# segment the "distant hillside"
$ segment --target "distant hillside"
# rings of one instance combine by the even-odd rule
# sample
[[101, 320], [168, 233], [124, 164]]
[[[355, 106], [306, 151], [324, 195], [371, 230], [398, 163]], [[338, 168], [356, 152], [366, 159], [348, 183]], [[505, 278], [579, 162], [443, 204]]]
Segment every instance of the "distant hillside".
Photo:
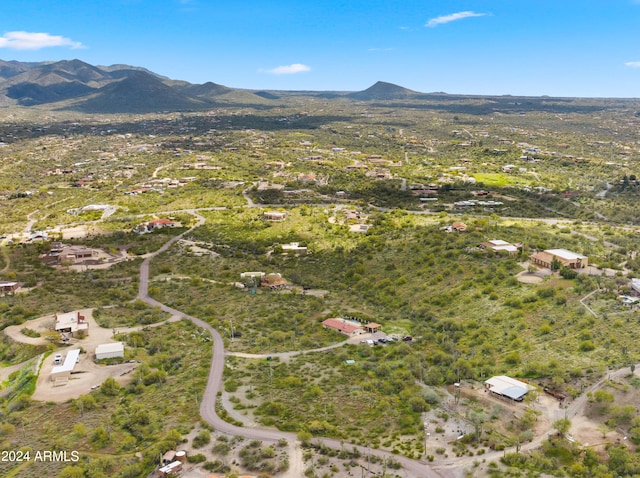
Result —
[[36, 62], [0, 61], [0, 105], [10, 105], [31, 106], [47, 104], [56, 109], [73, 109], [98, 113], [141, 113], [163, 111], [182, 111], [222, 106], [246, 105], [251, 106], [263, 106], [271, 104], [269, 95], [257, 95], [251, 91], [231, 88], [211, 82], [199, 85], [180, 80], [169, 79], [143, 68], [122, 64], [97, 67], [78, 60], [66, 60], [55, 62]]
[[20, 83], [9, 87], [6, 92], [6, 96], [11, 99], [17, 100], [17, 103], [23, 106], [31, 106], [62, 101], [83, 96], [94, 91], [95, 89], [76, 81], [68, 82], [63, 81], [47, 86], [42, 86], [36, 83]]
[[0, 78], [10, 78], [42, 64], [43, 63], [30, 63], [14, 61], [6, 61], [0, 60]]
[[232, 89], [225, 86], [221, 85], [211, 82], [207, 82], [200, 85], [189, 84], [182, 86], [176, 88], [186, 95], [204, 97], [210, 98], [228, 93], [232, 91]]
[[264, 91], [259, 91], [254, 93], [256, 95], [266, 99], [273, 99], [271, 100], [279, 99], [282, 97], [280, 96], [270, 92]]
[[116, 73], [122, 71], [141, 71], [157, 77], [163, 80], [169, 80], [169, 78], [165, 76], [160, 75], [146, 68], [137, 66], [133, 66], [124, 64], [116, 64], [107, 66], [101, 65], [96, 67], [100, 69], [112, 73]]
[[390, 83], [379, 81], [365, 90], [358, 92], [346, 95], [348, 98], [367, 101], [374, 100], [387, 100], [412, 99], [421, 95], [421, 93]]
[[165, 111], [182, 111], [205, 108], [209, 106], [207, 102], [181, 93], [166, 85], [156, 77], [142, 71], [138, 71], [126, 78], [103, 87], [85, 99], [73, 103], [69, 108], [88, 112], [101, 113], [143, 113]]

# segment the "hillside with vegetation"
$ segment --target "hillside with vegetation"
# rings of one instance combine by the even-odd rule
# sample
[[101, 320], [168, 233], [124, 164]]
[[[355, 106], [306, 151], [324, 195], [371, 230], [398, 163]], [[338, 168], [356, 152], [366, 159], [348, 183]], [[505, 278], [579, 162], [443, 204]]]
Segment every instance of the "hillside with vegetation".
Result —
[[[360, 95], [289, 92], [240, 92], [217, 84], [185, 85], [125, 67], [97, 68], [72, 62], [59, 65], [0, 63], [4, 85], [76, 74], [93, 90], [81, 100], [68, 95], [52, 109], [42, 105], [77, 86], [6, 89], [27, 106], [6, 106], [0, 124], [0, 281], [10, 285], [0, 298], [0, 329], [18, 328], [22, 342], [6, 332], [0, 344], [1, 448], [78, 449], [82, 461], [47, 469], [58, 476], [145, 476], [153, 471], [160, 453], [183, 446], [200, 456], [190, 465], [222, 473], [252, 472], [287, 477], [286, 439], [278, 445], [245, 444], [211, 428], [198, 415], [212, 355], [210, 334], [180, 317], [199, 317], [222, 335], [226, 352], [223, 383], [216, 410], [230, 423], [295, 433], [303, 447], [304, 476], [344, 476], [372, 464], [351, 444], [419, 461], [443, 476], [633, 476], [640, 467], [637, 397], [640, 326], [632, 279], [640, 276], [637, 204], [640, 104], [633, 100], [478, 97], [418, 93], [381, 82]], [[135, 370], [120, 383], [112, 379], [61, 404], [33, 399], [41, 363], [67, 347], [56, 334], [38, 332], [31, 324], [46, 315], [91, 308], [97, 323], [126, 345], [125, 361], [135, 361]], [[537, 388], [523, 403], [507, 402], [483, 392], [485, 379], [499, 374], [517, 378]], [[322, 326], [328, 317], [381, 325], [383, 342], [348, 337]], [[549, 249], [567, 249], [587, 258], [589, 267], [576, 270], [557, 263], [546, 269], [531, 257]], [[141, 267], [150, 266], [149, 297], [183, 315], [155, 327], [176, 314], [140, 301]], [[98, 250], [101, 258], [85, 262], [55, 256], [58, 241], [70, 249]], [[42, 463], [2, 464], [2, 476], [40, 476]], [[135, 115], [122, 114], [118, 101], [135, 106], [126, 95], [164, 98], [165, 103], [142, 105]], [[379, 476], [403, 476], [402, 472], [376, 457]], [[321, 436], [346, 443], [339, 452], [317, 441]], [[515, 251], [493, 251], [487, 242], [505, 240]]]

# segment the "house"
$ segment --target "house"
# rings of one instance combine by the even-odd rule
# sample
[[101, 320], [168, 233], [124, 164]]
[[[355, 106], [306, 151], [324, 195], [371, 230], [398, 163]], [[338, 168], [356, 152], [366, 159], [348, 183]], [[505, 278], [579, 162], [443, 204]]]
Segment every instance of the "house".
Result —
[[630, 289], [637, 294], [640, 295], [640, 279], [638, 278], [632, 278], [630, 284]]
[[283, 253], [292, 253], [296, 255], [306, 255], [309, 249], [305, 246], [300, 246], [298, 242], [291, 242], [291, 243], [281, 245]]
[[73, 370], [76, 364], [79, 360], [80, 349], [73, 349], [68, 351], [63, 364], [52, 367], [50, 378], [54, 383], [54, 386], [58, 386], [65, 385], [68, 381]]
[[67, 254], [67, 260], [75, 261], [94, 257], [99, 255], [99, 251], [87, 248], [72, 248]]
[[162, 461], [163, 465], [166, 465], [171, 463], [175, 461], [176, 454], [176, 450], [168, 450], [163, 456]]
[[494, 395], [511, 400], [521, 402], [526, 394], [530, 391], [535, 389], [535, 387], [521, 381], [505, 376], [494, 376], [484, 382], [485, 386], [485, 390], [487, 390]]
[[68, 313], [55, 314], [55, 331], [62, 333], [70, 333], [72, 336], [80, 331], [88, 335], [89, 324], [85, 321], [85, 317], [78, 312], [70, 312]]
[[138, 224], [132, 231], [139, 234], [143, 234], [152, 232], [156, 229], [160, 229], [164, 227], [174, 227], [178, 226], [178, 223], [165, 218], [155, 219], [145, 223]]
[[588, 257], [563, 249], [550, 249], [535, 254], [531, 256], [531, 262], [536, 265], [551, 269], [554, 260], [558, 262], [562, 266], [574, 269], [586, 268], [588, 265]]
[[117, 342], [115, 343], [101, 344], [96, 347], [95, 354], [95, 359], [100, 360], [111, 358], [120, 358], [124, 357], [124, 344], [121, 342]]
[[261, 278], [260, 287], [268, 287], [272, 289], [272, 290], [277, 289], [282, 289], [287, 287], [288, 283], [279, 273], [270, 273]]
[[267, 211], [263, 213], [263, 219], [269, 221], [279, 222], [285, 220], [287, 216], [287, 212], [271, 211]]
[[454, 222], [451, 226], [452, 230], [458, 232], [463, 232], [467, 230], [467, 226], [465, 223], [459, 222]]
[[341, 333], [348, 336], [354, 336], [359, 335], [365, 333], [365, 330], [362, 324], [352, 321], [344, 319], [338, 318], [328, 318], [322, 322], [323, 328], [336, 330]]
[[48, 233], [44, 231], [36, 231], [29, 236], [28, 241], [32, 242], [39, 241], [47, 241], [48, 239]]
[[252, 279], [257, 278], [261, 279], [266, 275], [265, 272], [244, 272], [240, 274], [240, 278], [243, 279]]
[[147, 228], [151, 230], [155, 229], [159, 229], [165, 227], [175, 227], [176, 223], [175, 222], [165, 218], [161, 218], [159, 219], [155, 219], [147, 223]]
[[363, 325], [363, 326], [366, 332], [371, 333], [375, 333], [381, 330], [382, 325], [374, 322], [370, 322]]
[[162, 467], [158, 470], [159, 476], [164, 478], [172, 475], [176, 475], [182, 471], [182, 462], [176, 460], [176, 461], [172, 462], [169, 464]]
[[19, 284], [17, 282], [5, 281], [0, 281], [0, 291], [3, 295], [9, 293], [13, 293], [19, 288]]
[[621, 295], [617, 297], [623, 304], [630, 305], [636, 304], [640, 302], [640, 298], [626, 295]]
[[518, 250], [522, 248], [523, 244], [519, 243], [515, 244], [509, 243], [503, 240], [489, 240], [491, 241], [484, 242], [479, 245], [480, 248], [485, 249], [489, 249], [498, 252], [506, 252], [510, 254], [514, 254], [518, 252]]
[[370, 224], [355, 224], [350, 226], [350, 232], [365, 233], [369, 232], [367, 231], [373, 226]]

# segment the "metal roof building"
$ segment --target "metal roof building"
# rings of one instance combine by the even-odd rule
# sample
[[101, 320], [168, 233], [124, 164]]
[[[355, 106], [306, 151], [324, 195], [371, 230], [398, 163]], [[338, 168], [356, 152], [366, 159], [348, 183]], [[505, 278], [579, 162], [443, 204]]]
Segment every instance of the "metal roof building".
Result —
[[124, 344], [121, 342], [117, 342], [115, 343], [101, 344], [96, 347], [95, 353], [96, 359], [116, 358], [120, 357], [124, 357]]
[[494, 376], [484, 382], [487, 390], [498, 395], [503, 396], [515, 401], [522, 401], [525, 395], [531, 390], [535, 389], [535, 388], [523, 382], [506, 376]]
[[80, 349], [73, 349], [68, 351], [63, 364], [56, 366], [52, 367], [51, 374], [50, 376], [52, 381], [56, 382], [56, 387], [58, 384], [62, 385], [66, 384], [78, 360], [80, 352]]

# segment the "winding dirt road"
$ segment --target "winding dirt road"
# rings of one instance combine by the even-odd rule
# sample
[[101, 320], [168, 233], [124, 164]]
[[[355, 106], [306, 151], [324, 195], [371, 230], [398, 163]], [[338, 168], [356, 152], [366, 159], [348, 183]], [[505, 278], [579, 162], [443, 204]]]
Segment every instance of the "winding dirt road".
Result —
[[[183, 317], [198, 326], [209, 331], [213, 340], [213, 349], [212, 360], [207, 385], [205, 389], [200, 409], [201, 417], [218, 431], [231, 435], [236, 435], [251, 439], [274, 442], [283, 438], [291, 442], [297, 442], [296, 434], [267, 429], [255, 428], [243, 428], [226, 422], [217, 415], [216, 408], [216, 401], [218, 394], [222, 389], [222, 380], [224, 368], [225, 351], [223, 339], [219, 332], [210, 325], [202, 320], [172, 308], [150, 297], [148, 293], [150, 260], [155, 256], [165, 251], [184, 236], [200, 225], [204, 224], [205, 219], [194, 210], [187, 211], [198, 218], [198, 223], [190, 229], [168, 241], [159, 249], [146, 257], [141, 266], [138, 298], [150, 305], [159, 307], [163, 310], [175, 316]], [[321, 443], [333, 449], [340, 450], [345, 447], [358, 449], [363, 456], [370, 454], [382, 458], [393, 459], [400, 463], [406, 476], [414, 478], [435, 478], [453, 475], [443, 475], [434, 471], [425, 463], [413, 460], [384, 451], [371, 449], [364, 446], [356, 445], [329, 438], [314, 438], [313, 443]]]

